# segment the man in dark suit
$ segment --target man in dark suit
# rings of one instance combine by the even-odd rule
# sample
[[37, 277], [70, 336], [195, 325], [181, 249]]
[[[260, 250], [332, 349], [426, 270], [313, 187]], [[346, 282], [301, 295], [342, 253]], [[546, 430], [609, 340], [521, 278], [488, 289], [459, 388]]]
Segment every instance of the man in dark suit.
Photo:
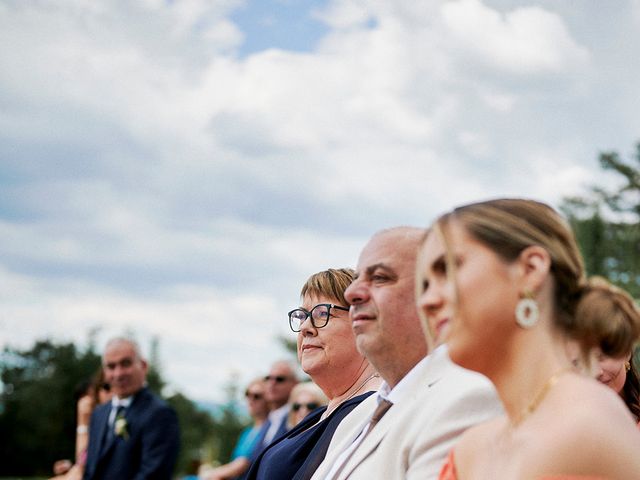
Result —
[[288, 431], [287, 424], [287, 419], [289, 411], [289, 407], [287, 403], [292, 389], [298, 382], [294, 367], [287, 361], [281, 360], [274, 363], [271, 367], [269, 373], [265, 378], [265, 398], [269, 404], [270, 412], [258, 435], [258, 439], [250, 457], [252, 463], [264, 449], [276, 438], [284, 434]]
[[84, 480], [170, 480], [172, 475], [179, 447], [179, 432], [177, 416], [173, 409], [146, 388], [147, 362], [142, 358], [138, 345], [134, 341], [124, 338], [114, 338], [107, 343], [103, 356], [103, 366], [106, 380], [110, 385], [114, 396], [112, 401], [97, 407], [92, 415], [89, 431], [89, 443], [84, 476]]

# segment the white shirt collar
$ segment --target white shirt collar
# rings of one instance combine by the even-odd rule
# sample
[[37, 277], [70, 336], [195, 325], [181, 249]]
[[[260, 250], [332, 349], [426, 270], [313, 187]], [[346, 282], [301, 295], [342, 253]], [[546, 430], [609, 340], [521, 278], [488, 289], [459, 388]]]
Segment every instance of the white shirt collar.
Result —
[[274, 410], [269, 413], [269, 420], [270, 420], [272, 424], [280, 422], [284, 416], [288, 414], [289, 408], [289, 406], [290, 405], [286, 404]]
[[116, 409], [119, 406], [123, 406], [124, 408], [128, 408], [131, 404], [133, 398], [132, 396], [125, 398], [121, 399], [116, 396], [114, 396], [111, 401], [112, 405], [112, 408]]
[[385, 399], [395, 404], [401, 401], [412, 393], [416, 382], [421, 377], [421, 373], [425, 370], [433, 359], [447, 353], [447, 346], [444, 344], [435, 349], [432, 353], [426, 356], [415, 365], [400, 381], [392, 390], [387, 382], [383, 382], [378, 392], [378, 401]]

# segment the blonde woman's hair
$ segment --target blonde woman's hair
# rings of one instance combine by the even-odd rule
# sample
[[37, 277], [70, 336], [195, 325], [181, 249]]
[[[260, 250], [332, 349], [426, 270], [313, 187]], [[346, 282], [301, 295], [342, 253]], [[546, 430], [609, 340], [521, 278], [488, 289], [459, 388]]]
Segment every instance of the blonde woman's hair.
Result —
[[551, 259], [550, 272], [554, 280], [554, 322], [556, 327], [569, 337], [579, 341], [584, 353], [594, 347], [599, 347], [609, 355], [618, 355], [630, 350], [640, 335], [640, 322], [633, 318], [627, 318], [626, 336], [610, 344], [610, 337], [602, 336], [603, 331], [598, 324], [588, 322], [581, 316], [576, 315], [579, 306], [584, 299], [588, 303], [588, 285], [586, 281], [583, 260], [573, 233], [567, 222], [552, 208], [544, 203], [525, 199], [497, 199], [462, 206], [441, 217], [435, 222], [446, 238], [447, 225], [454, 221], [463, 226], [468, 234], [491, 250], [506, 262], [513, 262], [525, 248], [535, 245], [542, 247], [547, 251]]

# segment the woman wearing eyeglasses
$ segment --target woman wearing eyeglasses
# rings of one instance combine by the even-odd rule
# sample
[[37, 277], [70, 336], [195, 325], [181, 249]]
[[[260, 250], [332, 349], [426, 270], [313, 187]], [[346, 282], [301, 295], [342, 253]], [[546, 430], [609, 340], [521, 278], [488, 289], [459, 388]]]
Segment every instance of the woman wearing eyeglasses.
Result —
[[247, 478], [264, 480], [289, 479], [297, 480], [310, 478], [324, 458], [335, 429], [347, 414], [379, 387], [381, 381], [371, 365], [356, 349], [355, 338], [348, 315], [348, 306], [343, 293], [353, 280], [354, 271], [350, 269], [330, 269], [311, 276], [304, 285], [301, 292], [301, 306], [289, 312], [289, 324], [292, 330], [297, 333], [297, 353], [302, 368], [322, 390], [329, 400], [328, 405], [312, 411], [304, 420], [285, 435], [277, 439], [264, 450], [252, 465]]
[[327, 404], [328, 399], [319, 387], [314, 382], [304, 382], [296, 385], [292, 390], [289, 399], [288, 430], [299, 424], [307, 415], [316, 409]]

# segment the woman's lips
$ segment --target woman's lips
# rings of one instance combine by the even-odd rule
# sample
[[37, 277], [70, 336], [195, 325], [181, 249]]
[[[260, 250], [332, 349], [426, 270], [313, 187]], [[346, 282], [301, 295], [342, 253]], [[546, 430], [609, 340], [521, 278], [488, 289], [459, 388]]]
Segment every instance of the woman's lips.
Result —
[[449, 318], [444, 318], [437, 321], [435, 327], [435, 334], [437, 338], [441, 335], [442, 331], [449, 323]]
[[316, 349], [320, 349], [321, 347], [316, 345], [306, 344], [301, 346], [303, 347], [301, 348], [303, 352], [309, 350]]

